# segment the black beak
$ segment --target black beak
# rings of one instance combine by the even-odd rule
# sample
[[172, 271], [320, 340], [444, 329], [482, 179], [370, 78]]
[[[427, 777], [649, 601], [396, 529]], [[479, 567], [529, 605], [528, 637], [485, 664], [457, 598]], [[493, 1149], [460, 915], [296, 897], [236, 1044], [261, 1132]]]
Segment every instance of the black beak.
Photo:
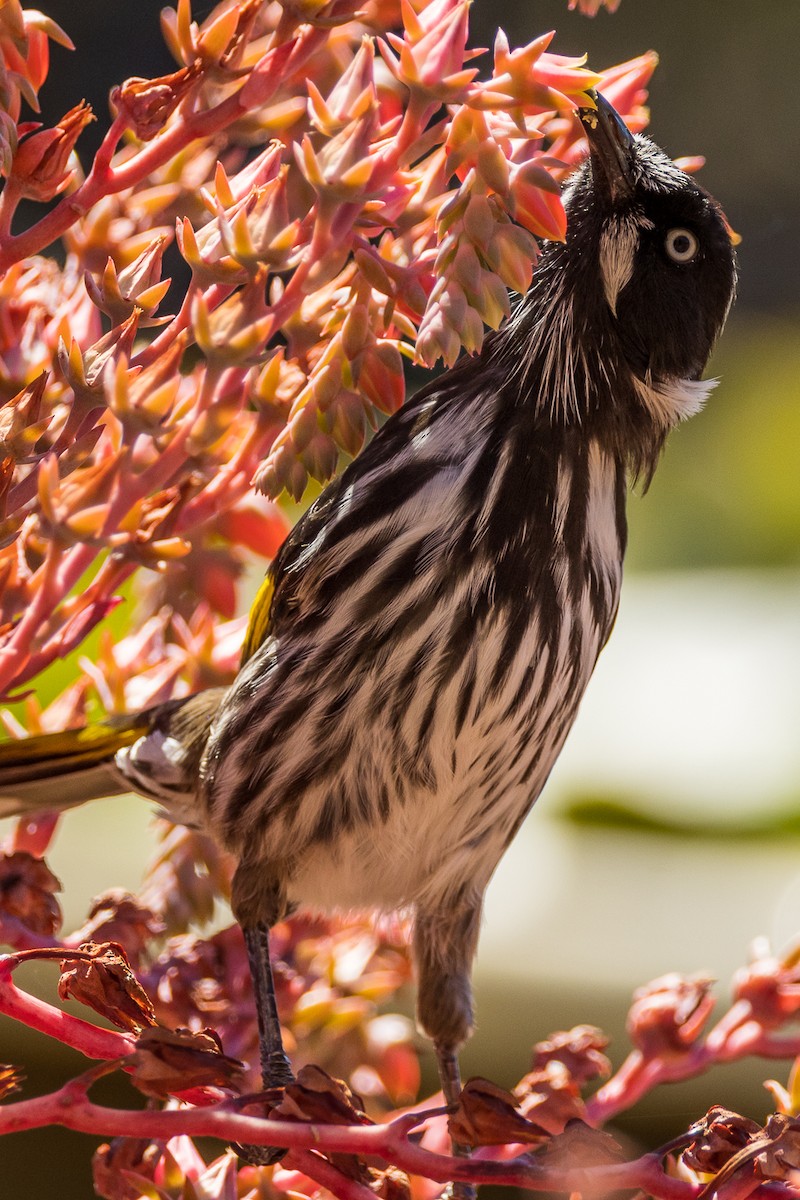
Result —
[[634, 188], [633, 168], [634, 154], [634, 139], [624, 122], [610, 103], [599, 93], [593, 93], [597, 104], [596, 109], [582, 108], [577, 111], [586, 132], [589, 145], [593, 176], [597, 186], [605, 192], [613, 204], [621, 202], [632, 195]]

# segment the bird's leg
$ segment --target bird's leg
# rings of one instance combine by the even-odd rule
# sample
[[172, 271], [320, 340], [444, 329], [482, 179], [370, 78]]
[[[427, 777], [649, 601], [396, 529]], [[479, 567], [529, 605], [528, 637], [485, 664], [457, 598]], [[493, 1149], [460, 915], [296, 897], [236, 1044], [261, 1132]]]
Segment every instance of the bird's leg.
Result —
[[[242, 927], [253, 986], [258, 1025], [261, 1076], [264, 1089], [283, 1088], [294, 1081], [294, 1075], [283, 1045], [269, 947], [270, 926], [286, 915], [287, 909], [280, 888], [272, 883], [267, 872], [241, 862], [234, 876], [232, 894], [232, 907]], [[236, 1145], [235, 1149], [251, 1165], [272, 1165], [286, 1154], [286, 1148]]]
[[274, 982], [269, 951], [269, 926], [260, 923], [254, 927], [243, 930], [254, 989], [258, 1024], [261, 1073], [264, 1090], [279, 1087], [283, 1087], [295, 1080], [289, 1060], [284, 1050], [275, 994]]
[[[419, 1025], [433, 1041], [442, 1089], [448, 1107], [457, 1105], [461, 1090], [458, 1051], [473, 1031], [473, 1009], [471, 979], [471, 967], [478, 939], [482, 898], [471, 893], [446, 899], [437, 908], [417, 912], [414, 925], [413, 954], [418, 976], [417, 1013]], [[455, 1183], [450, 1193], [459, 1200], [473, 1200], [476, 1190], [469, 1184]], [[467, 1158], [470, 1152], [467, 1146], [453, 1142], [453, 1155]]]

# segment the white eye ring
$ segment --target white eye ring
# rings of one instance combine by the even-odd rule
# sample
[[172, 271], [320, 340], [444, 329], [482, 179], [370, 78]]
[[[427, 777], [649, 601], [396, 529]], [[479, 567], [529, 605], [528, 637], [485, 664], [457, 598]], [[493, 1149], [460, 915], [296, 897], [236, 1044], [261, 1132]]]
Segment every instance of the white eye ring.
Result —
[[699, 242], [694, 233], [684, 228], [675, 228], [668, 232], [665, 239], [665, 248], [668, 255], [672, 260], [678, 263], [686, 263], [692, 261], [699, 251]]

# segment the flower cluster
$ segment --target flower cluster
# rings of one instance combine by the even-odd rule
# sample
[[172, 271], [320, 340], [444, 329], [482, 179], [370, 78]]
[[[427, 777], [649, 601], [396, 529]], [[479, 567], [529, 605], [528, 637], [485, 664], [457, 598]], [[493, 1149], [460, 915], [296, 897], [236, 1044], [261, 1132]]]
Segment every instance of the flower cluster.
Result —
[[[118, 684], [101, 687], [103, 704], [118, 707], [196, 686], [198, 675], [233, 669], [227, 623], [237, 610], [239, 579], [253, 555], [272, 555], [287, 525], [273, 501], [283, 490], [298, 499], [311, 479], [324, 481], [404, 397], [403, 360], [452, 362], [463, 348], [473, 352], [509, 310], [509, 292], [527, 289], [541, 238], [564, 237], [559, 181], [582, 150], [575, 110], [599, 82], [633, 127], [641, 127], [652, 55], [599, 74], [550, 50], [551, 34], [513, 50], [500, 32], [487, 71], [468, 43], [468, 0], [352, 0], [223, 2], [197, 22], [187, 0], [164, 12], [161, 25], [177, 69], [157, 79], [130, 78], [112, 90], [112, 119], [93, 162], [80, 165], [80, 134], [94, 115], [81, 103], [48, 130], [22, 118], [47, 78], [49, 40], [72, 45], [53, 21], [10, 0], [0, 14], [0, 527], [0, 695], [8, 696], [75, 647], [116, 607], [131, 575], [146, 579], [145, 615], [160, 613], [162, 656], [149, 638], [149, 684], [128, 688], [122, 663], [103, 662]], [[39, 219], [18, 230], [22, 199], [55, 202]], [[173, 241], [184, 263], [180, 285], [163, 274]], [[59, 241], [59, 260], [41, 253]]]

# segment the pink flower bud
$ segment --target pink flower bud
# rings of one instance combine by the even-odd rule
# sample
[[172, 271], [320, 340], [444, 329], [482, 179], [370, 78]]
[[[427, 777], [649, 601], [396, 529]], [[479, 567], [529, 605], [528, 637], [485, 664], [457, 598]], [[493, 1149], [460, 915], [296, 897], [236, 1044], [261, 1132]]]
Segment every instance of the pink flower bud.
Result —
[[9, 181], [22, 196], [41, 201], [48, 201], [65, 189], [72, 179], [73, 171], [68, 168], [69, 159], [81, 132], [94, 118], [91, 108], [83, 101], [68, 111], [55, 128], [27, 132], [20, 139], [12, 160]]
[[646, 1057], [668, 1056], [682, 1053], [698, 1038], [715, 1004], [709, 993], [713, 980], [703, 976], [688, 977], [671, 972], [636, 990], [628, 1016], [627, 1029], [632, 1041]]
[[202, 73], [198, 62], [170, 74], [150, 80], [137, 77], [130, 78], [120, 86], [112, 89], [110, 98], [112, 106], [117, 112], [125, 116], [128, 126], [142, 141], [149, 141], [162, 130], [168, 118], [200, 78]]
[[800, 1011], [800, 957], [795, 949], [783, 961], [767, 953], [763, 953], [747, 966], [737, 971], [734, 977], [733, 991], [735, 999], [749, 1004], [754, 1018], [767, 1028], [774, 1028], [781, 1025]]

